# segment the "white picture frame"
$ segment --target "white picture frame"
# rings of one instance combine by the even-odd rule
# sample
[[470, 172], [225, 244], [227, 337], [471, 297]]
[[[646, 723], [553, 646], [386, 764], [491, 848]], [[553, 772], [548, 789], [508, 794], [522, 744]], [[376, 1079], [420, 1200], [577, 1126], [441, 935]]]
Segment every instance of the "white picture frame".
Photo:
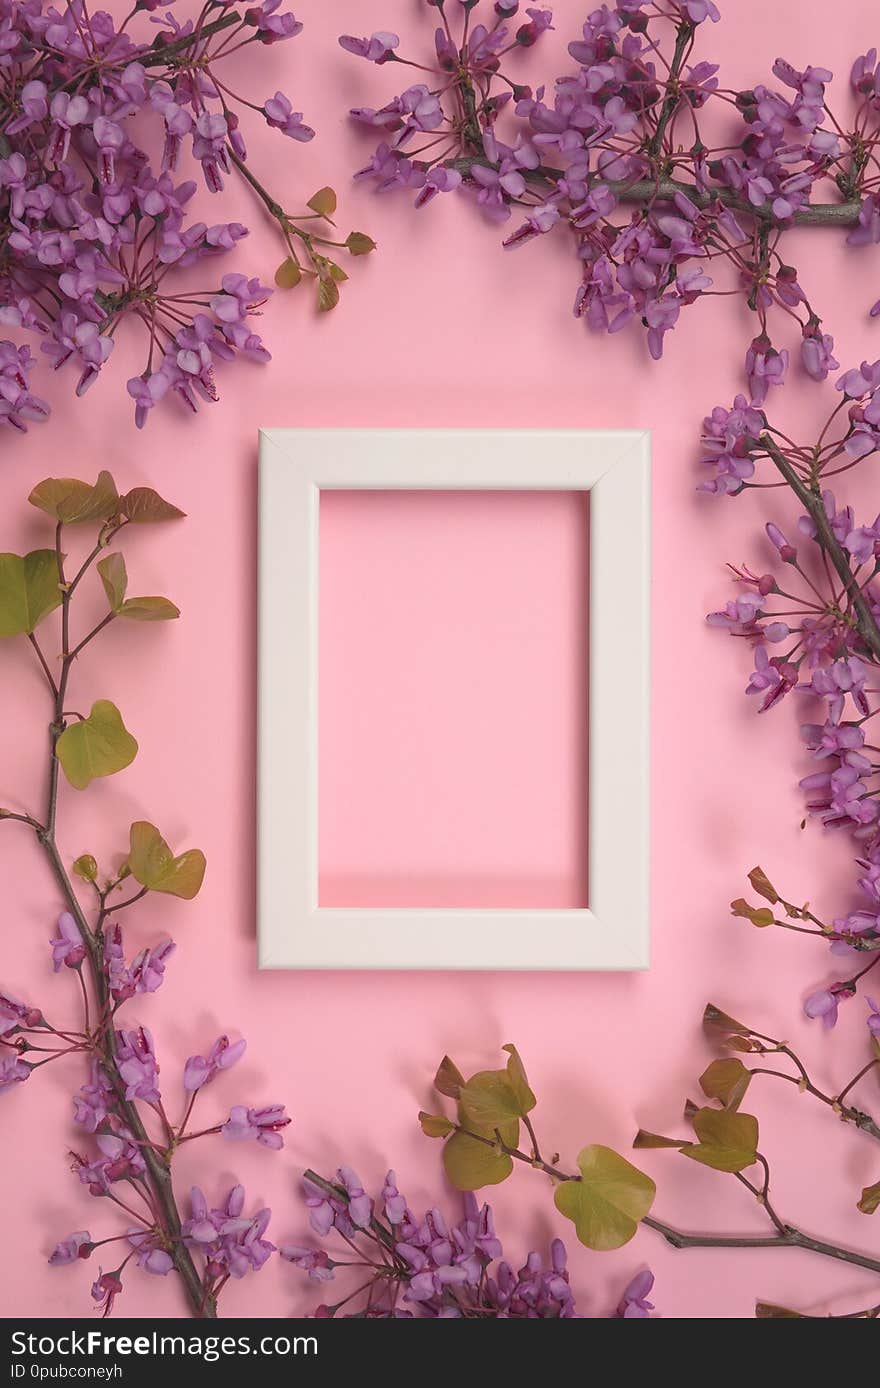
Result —
[[[481, 430], [279, 429], [261, 430], [259, 459], [258, 924], [260, 969], [641, 970], [649, 964], [650, 442], [645, 430]], [[588, 909], [398, 909], [321, 907], [318, 903], [318, 579], [320, 490], [361, 489], [589, 490], [590, 494]]]

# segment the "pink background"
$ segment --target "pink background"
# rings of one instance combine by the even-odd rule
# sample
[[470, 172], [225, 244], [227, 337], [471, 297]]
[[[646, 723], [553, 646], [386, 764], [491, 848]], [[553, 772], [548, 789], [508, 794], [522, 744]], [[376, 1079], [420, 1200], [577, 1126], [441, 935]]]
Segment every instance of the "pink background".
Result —
[[[764, 498], [717, 505], [693, 493], [695, 442], [703, 409], [732, 396], [750, 323], [738, 302], [721, 298], [687, 313], [661, 365], [650, 365], [638, 336], [595, 340], [568, 316], [578, 270], [561, 238], [503, 256], [496, 232], [450, 198], [418, 215], [347, 182], [367, 148], [343, 116], [347, 105], [379, 102], [393, 90], [395, 71], [358, 64], [335, 47], [338, 32], [395, 27], [411, 49], [428, 37], [411, 0], [303, 1], [304, 37], [244, 59], [241, 86], [259, 97], [284, 86], [320, 132], [306, 149], [254, 132], [253, 159], [290, 204], [330, 181], [341, 191], [343, 224], [372, 232], [381, 245], [375, 258], [355, 265], [338, 314], [317, 321], [303, 291], [274, 298], [263, 321], [276, 360], [269, 368], [232, 370], [221, 381], [223, 401], [194, 423], [166, 408], [136, 436], [122, 382], [140, 366], [140, 343], [121, 341], [105, 379], [83, 403], [67, 400], [22, 443], [3, 437], [1, 547], [35, 547], [47, 532], [23, 498], [39, 477], [111, 467], [124, 487], [149, 481], [190, 513], [187, 522], [125, 539], [133, 591], [168, 593], [184, 613], [171, 629], [113, 628], [74, 681], [74, 704], [105, 696], [117, 700], [142, 747], [131, 770], [80, 795], [65, 788], [61, 808], [65, 853], [121, 854], [131, 819], [151, 816], [175, 845], [201, 844], [211, 866], [195, 904], [147, 902], [130, 932], [137, 944], [167, 930], [180, 941], [163, 992], [128, 1013], [149, 1023], [158, 1039], [167, 1092], [182, 1061], [224, 1029], [246, 1032], [251, 1049], [235, 1073], [203, 1096], [207, 1117], [237, 1100], [286, 1102], [295, 1117], [282, 1155], [217, 1142], [180, 1160], [180, 1189], [198, 1176], [214, 1196], [236, 1171], [254, 1198], [270, 1202], [278, 1240], [306, 1231], [296, 1178], [306, 1163], [330, 1172], [341, 1159], [355, 1164], [372, 1186], [392, 1163], [414, 1205], [442, 1194], [438, 1148], [420, 1135], [415, 1119], [444, 1050], [466, 1068], [495, 1063], [502, 1042], [519, 1045], [539, 1097], [538, 1128], [569, 1163], [587, 1141], [626, 1147], [638, 1125], [669, 1130], [709, 1056], [698, 1023], [707, 998], [798, 1044], [829, 1088], [853, 1073], [864, 1050], [862, 1003], [850, 1004], [831, 1038], [799, 1017], [799, 998], [834, 968], [821, 951], [730, 921], [726, 905], [759, 860], [790, 893], [839, 910], [851, 881], [849, 844], [802, 829], [793, 711], [760, 720], [741, 694], [748, 654], [701, 624], [727, 593], [724, 560], [763, 562]], [[652, 969], [642, 976], [257, 974], [254, 937], [255, 480], [259, 425], [342, 425], [650, 427], [654, 445], [654, 791]], [[648, 1262], [657, 1273], [657, 1305], [667, 1317], [749, 1317], [756, 1296], [840, 1312], [877, 1298], [870, 1276], [796, 1253], [673, 1252], [647, 1230], [616, 1255], [596, 1255], [576, 1246], [540, 1179], [523, 1171], [491, 1197], [511, 1256], [565, 1233], [582, 1311], [606, 1314], [629, 1275]], [[69, 1095], [80, 1075], [55, 1066], [3, 1099], [5, 1315], [89, 1315], [89, 1269], [46, 1269], [54, 1239], [72, 1229], [112, 1230], [114, 1215], [85, 1197], [67, 1170]], [[788, 1088], [758, 1095], [763, 1147], [775, 1161], [778, 1206], [792, 1222], [868, 1249], [877, 1228], [853, 1209], [858, 1188], [877, 1177], [876, 1153]], [[820, 0], [736, 0], [721, 27], [702, 30], [701, 56], [723, 56], [727, 86], [764, 79], [776, 54], [840, 72], [878, 36], [871, 0], [848, 4], [845, 25], [830, 26]], [[4, 915], [3, 982], [59, 1015], [75, 1004], [69, 978], [49, 975], [47, 945], [59, 897], [28, 834], [9, 824], [0, 833]], [[828, 313], [843, 364], [877, 354], [870, 253], [845, 253], [833, 234], [803, 232], [789, 252]], [[3, 648], [0, 765], [7, 799], [37, 811], [42, 795], [45, 732], [36, 717], [44, 692], [26, 649]], [[642, 1156], [659, 1183], [656, 1213], [683, 1226], [763, 1231], [763, 1218], [734, 1183], [661, 1151]], [[301, 1315], [320, 1298], [293, 1269], [273, 1263], [256, 1278], [228, 1287], [227, 1314]], [[835, 398], [831, 390], [790, 384], [774, 409], [804, 439]], [[236, 263], [269, 277], [280, 253], [242, 189], [223, 205], [256, 226]], [[547, 75], [564, 68], [564, 42], [578, 31], [584, 1], [560, 0], [557, 32], [523, 67]], [[181, 1315], [182, 1301], [173, 1281], [130, 1281], [127, 1315]]]
[[587, 798], [588, 502], [586, 492], [323, 492], [320, 503], [319, 901], [323, 906], [578, 907], [587, 906]]

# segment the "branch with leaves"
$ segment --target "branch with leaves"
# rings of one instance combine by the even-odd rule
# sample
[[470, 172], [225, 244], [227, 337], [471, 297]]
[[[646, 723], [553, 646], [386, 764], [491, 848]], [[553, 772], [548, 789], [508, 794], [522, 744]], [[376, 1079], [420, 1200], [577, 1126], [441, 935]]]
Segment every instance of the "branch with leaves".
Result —
[[[157, 623], [179, 618], [178, 608], [164, 596], [129, 596], [125, 557], [112, 547], [129, 527], [176, 522], [184, 514], [146, 486], [121, 494], [106, 470], [91, 484], [73, 479], [48, 479], [32, 490], [29, 501], [54, 522], [54, 544], [26, 555], [0, 554], [0, 638], [27, 640], [34, 653], [48, 694], [47, 779], [42, 811], [0, 808], [0, 818], [31, 831], [44, 855], [64, 904], [52, 944], [53, 967], [76, 975], [83, 1012], [75, 1028], [53, 1025], [50, 1011], [0, 991], [0, 1093], [13, 1090], [46, 1065], [72, 1055], [87, 1063], [89, 1074], [74, 1098], [75, 1119], [83, 1134], [83, 1148], [74, 1154], [73, 1169], [90, 1194], [120, 1212], [122, 1231], [97, 1237], [80, 1230], [59, 1242], [49, 1261], [58, 1266], [96, 1257], [101, 1261], [91, 1294], [106, 1316], [123, 1287], [123, 1275], [131, 1263], [151, 1275], [178, 1275], [192, 1316], [213, 1318], [226, 1281], [260, 1269], [274, 1248], [265, 1238], [269, 1210], [244, 1213], [245, 1191], [235, 1184], [214, 1208], [197, 1189], [188, 1212], [181, 1208], [173, 1181], [173, 1158], [182, 1145], [213, 1135], [279, 1148], [288, 1118], [282, 1106], [233, 1105], [225, 1122], [199, 1130], [191, 1124], [200, 1089], [240, 1059], [246, 1044], [221, 1035], [204, 1056], [190, 1056], [177, 1083], [180, 1117], [169, 1115], [159, 1080], [159, 1064], [151, 1032], [119, 1014], [132, 1000], [159, 989], [175, 944], [166, 938], [128, 959], [122, 921], [146, 897], [192, 900], [201, 889], [206, 863], [198, 848], [175, 854], [154, 824], [142, 819], [131, 825], [117, 865], [104, 872], [89, 852], [70, 859], [59, 839], [59, 822], [68, 799], [61, 778], [76, 795], [97, 779], [115, 775], [133, 763], [139, 747], [112, 700], [95, 698], [87, 715], [71, 710], [68, 699], [84, 653], [112, 622]], [[108, 611], [92, 629], [74, 632], [75, 598], [94, 569], [103, 587]], [[96, 531], [82, 558], [71, 564], [67, 548], [73, 534]], [[45, 638], [47, 620], [56, 615], [60, 637]], [[46, 653], [61, 646], [56, 660]]]

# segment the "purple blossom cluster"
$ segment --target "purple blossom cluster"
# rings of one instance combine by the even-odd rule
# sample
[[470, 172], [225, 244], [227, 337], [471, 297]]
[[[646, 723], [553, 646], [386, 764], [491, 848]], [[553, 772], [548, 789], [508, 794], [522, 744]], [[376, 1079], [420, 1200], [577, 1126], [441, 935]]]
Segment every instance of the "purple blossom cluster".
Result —
[[[833, 1027], [841, 1002], [855, 995], [859, 979], [880, 962], [880, 747], [872, 741], [872, 719], [880, 710], [880, 515], [869, 521], [858, 517], [851, 505], [841, 505], [824, 480], [849, 468], [880, 449], [880, 361], [845, 371], [835, 383], [842, 398], [812, 448], [799, 447], [772, 426], [756, 398], [737, 397], [731, 409], [716, 407], [704, 421], [702, 462], [713, 473], [701, 488], [716, 495], [735, 495], [782, 477], [804, 507], [791, 536], [771, 521], [765, 532], [777, 566], [763, 573], [732, 567], [738, 591], [723, 609], [709, 614], [709, 623], [748, 643], [755, 664], [745, 689], [764, 713], [794, 693], [804, 711], [800, 738], [816, 767], [800, 779], [808, 813], [829, 829], [849, 830], [857, 846], [859, 902], [821, 929], [834, 954], [862, 963], [854, 974], [811, 993], [804, 1006], [807, 1014]], [[773, 476], [763, 480], [768, 464]]]
[[[873, 151], [880, 133], [880, 71], [874, 49], [856, 59], [849, 81], [856, 109], [849, 134], [825, 104], [832, 72], [816, 65], [798, 69], [781, 57], [772, 66], [773, 83], [735, 92], [722, 87], [718, 63], [693, 56], [699, 26], [721, 19], [717, 6], [704, 0], [620, 0], [592, 9], [568, 51], [576, 66], [547, 89], [522, 83], [512, 58], [553, 26], [552, 10], [481, 0], [462, 5], [426, 0], [435, 29], [432, 56], [425, 62], [401, 56], [399, 36], [386, 32], [340, 38], [342, 48], [377, 65], [405, 65], [419, 79], [380, 106], [352, 109], [354, 121], [379, 133], [379, 145], [356, 177], [374, 180], [378, 190], [410, 189], [419, 208], [441, 193], [460, 190], [497, 223], [518, 217], [503, 243], [509, 249], [565, 227], [583, 271], [574, 301], [574, 314], [594, 330], [615, 333], [636, 320], [644, 326], [649, 352], [656, 359], [682, 311], [706, 295], [739, 291], [760, 324], [746, 355], [746, 370], [755, 404], [786, 377], [790, 351], [772, 347], [768, 316], [798, 324], [800, 363], [808, 376], [821, 381], [837, 366], [830, 337], [780, 248], [780, 234], [800, 220], [848, 226], [850, 246], [880, 240], [880, 176]], [[716, 287], [716, 265], [734, 289]], [[817, 208], [816, 195], [833, 201]]]
[[[41, 0], [0, 0], [0, 328], [33, 335], [54, 371], [68, 364], [76, 371], [76, 394], [91, 388], [109, 358], [122, 321], [135, 323], [148, 342], [144, 369], [127, 383], [139, 427], [160, 399], [175, 397], [190, 410], [217, 398], [215, 367], [237, 358], [264, 363], [270, 357], [252, 323], [271, 291], [243, 273], [218, 273], [214, 261], [233, 252], [248, 230], [238, 222], [200, 220], [188, 210], [198, 184], [179, 173], [186, 156], [210, 193], [220, 193], [229, 170], [246, 168], [247, 153], [239, 111], [256, 111], [270, 127], [300, 142], [314, 134], [281, 91], [257, 105], [237, 95], [216, 68], [242, 47], [295, 37], [303, 27], [277, 0], [265, 0], [241, 10], [224, 0], [197, 7], [197, 18], [180, 21], [163, 5], [137, 40], [128, 29], [160, 6], [141, 1], [118, 26], [106, 11], [93, 11], [81, 0], [50, 7]], [[48, 414], [48, 404], [30, 389], [35, 358], [26, 347], [0, 340], [0, 422], [21, 431]]]
[[[260, 1270], [275, 1247], [264, 1238], [271, 1214], [267, 1208], [245, 1215], [245, 1192], [235, 1184], [219, 1208], [209, 1209], [201, 1190], [192, 1190], [191, 1213], [178, 1235], [168, 1226], [147, 1176], [149, 1154], [166, 1164], [180, 1145], [215, 1134], [234, 1141], [252, 1140], [275, 1151], [283, 1146], [282, 1130], [291, 1122], [283, 1106], [233, 1105], [225, 1122], [196, 1131], [190, 1124], [198, 1093], [219, 1074], [232, 1068], [244, 1054], [246, 1042], [220, 1035], [206, 1054], [187, 1058], [180, 1081], [183, 1117], [173, 1123], [166, 1112], [153, 1036], [146, 1027], [116, 1025], [118, 1010], [134, 997], [159, 990], [175, 946], [170, 940], [142, 950], [127, 962], [122, 928], [108, 919], [100, 932], [101, 984], [97, 995], [105, 1010], [96, 1017], [87, 1008], [84, 1030], [55, 1029], [40, 1009], [0, 993], [0, 1093], [30, 1078], [34, 1070], [69, 1054], [85, 1055], [89, 1060], [89, 1077], [74, 1097], [74, 1122], [92, 1139], [91, 1150], [72, 1153], [72, 1169], [88, 1193], [118, 1207], [129, 1222], [123, 1233], [98, 1240], [81, 1230], [58, 1242], [48, 1261], [52, 1267], [89, 1259], [95, 1251], [114, 1244], [122, 1245], [121, 1263], [110, 1272], [100, 1269], [91, 1294], [106, 1316], [123, 1287], [122, 1275], [130, 1263], [152, 1275], [165, 1276], [175, 1268], [175, 1242], [197, 1257], [205, 1299], [216, 1298], [227, 1280]], [[62, 912], [50, 943], [54, 971], [67, 968], [82, 976], [89, 948], [73, 913]]]
[[[370, 1278], [333, 1305], [321, 1304], [314, 1313], [319, 1318], [350, 1316], [376, 1318], [573, 1318], [578, 1315], [570, 1285], [565, 1247], [560, 1239], [553, 1239], [547, 1263], [533, 1251], [518, 1270], [505, 1260], [489, 1204], [479, 1205], [473, 1193], [464, 1194], [464, 1216], [452, 1224], [436, 1206], [422, 1215], [415, 1214], [400, 1191], [394, 1170], [388, 1171], [378, 1197], [369, 1197], [356, 1171], [341, 1166], [331, 1184], [308, 1172], [304, 1184], [304, 1197], [312, 1230], [322, 1241], [334, 1234], [341, 1248], [331, 1253], [323, 1246], [283, 1245], [280, 1256], [308, 1274], [310, 1281], [321, 1286], [334, 1281], [338, 1269], [372, 1270]], [[650, 1273], [642, 1272], [629, 1284], [614, 1315], [618, 1317], [647, 1317], [653, 1308], [646, 1298], [654, 1281]]]

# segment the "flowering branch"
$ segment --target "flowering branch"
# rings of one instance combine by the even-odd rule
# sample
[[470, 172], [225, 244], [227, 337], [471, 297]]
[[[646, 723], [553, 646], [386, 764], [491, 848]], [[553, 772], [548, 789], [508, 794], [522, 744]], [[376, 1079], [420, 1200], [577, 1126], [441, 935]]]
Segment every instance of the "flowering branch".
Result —
[[[84, 649], [113, 621], [159, 622], [178, 618], [178, 609], [164, 597], [129, 597], [125, 559], [110, 546], [128, 525], [168, 522], [183, 515], [150, 488], [136, 488], [121, 497], [109, 473], [102, 472], [94, 485], [70, 479], [49, 479], [35, 487], [29, 501], [55, 521], [54, 548], [0, 556], [0, 637], [27, 636], [50, 690], [49, 757], [45, 809], [42, 819], [16, 810], [0, 809], [0, 817], [31, 829], [48, 862], [65, 903], [51, 947], [55, 972], [68, 967], [77, 975], [83, 1010], [81, 1030], [58, 1030], [40, 1010], [0, 992], [0, 1093], [28, 1080], [38, 1068], [68, 1054], [87, 1057], [92, 1075], [73, 1101], [76, 1122], [95, 1138], [97, 1154], [74, 1156], [74, 1170], [92, 1195], [116, 1205], [129, 1218], [124, 1233], [96, 1241], [84, 1230], [60, 1241], [49, 1260], [54, 1266], [84, 1260], [110, 1243], [123, 1243], [126, 1251], [118, 1268], [100, 1271], [91, 1292], [106, 1316], [122, 1288], [122, 1274], [131, 1260], [151, 1275], [178, 1274], [193, 1316], [214, 1319], [225, 1282], [261, 1268], [275, 1247], [264, 1238], [270, 1211], [243, 1216], [244, 1191], [235, 1185], [221, 1207], [212, 1210], [196, 1188], [189, 1217], [182, 1215], [172, 1179], [172, 1161], [180, 1145], [213, 1134], [279, 1149], [288, 1118], [283, 1108], [233, 1106], [225, 1122], [198, 1132], [187, 1130], [199, 1090], [241, 1058], [246, 1043], [220, 1036], [206, 1056], [189, 1057], [181, 1080], [186, 1107], [180, 1123], [169, 1120], [159, 1086], [159, 1065], [149, 1030], [119, 1025], [118, 1011], [135, 996], [157, 991], [175, 946], [170, 939], [143, 950], [128, 964], [118, 917], [151, 893], [190, 900], [199, 892], [205, 869], [204, 855], [194, 848], [176, 857], [154, 825], [142, 820], [130, 826], [128, 851], [119, 868], [102, 882], [95, 858], [84, 853], [68, 868], [57, 838], [61, 774], [77, 792], [94, 779], [120, 772], [133, 761], [138, 748], [114, 703], [98, 699], [87, 716], [67, 709], [68, 692], [74, 666]], [[107, 615], [78, 642], [72, 634], [73, 597], [94, 565], [109, 603]], [[67, 526], [98, 525], [98, 539], [71, 578], [66, 571]], [[35, 630], [56, 610], [60, 614], [61, 651], [57, 675], [44, 658]], [[74, 885], [75, 875], [97, 899], [92, 921]]]
[[[68, 0], [59, 10], [38, 0], [0, 0], [0, 25], [4, 34], [0, 84], [0, 324], [35, 334], [55, 370], [71, 361], [79, 368], [78, 396], [90, 389], [110, 356], [121, 324], [132, 324], [146, 336], [145, 368], [127, 383], [139, 428], [160, 399], [175, 397], [191, 410], [217, 398], [215, 365], [239, 357], [262, 364], [271, 358], [252, 324], [272, 290], [240, 272], [226, 273], [197, 288], [173, 283], [180, 271], [231, 252], [249, 232], [241, 223], [186, 222], [186, 208], [196, 190], [195, 181], [173, 182], [187, 144], [210, 194], [222, 194], [227, 173], [239, 174], [274, 214], [289, 254], [276, 275], [278, 287], [290, 288], [301, 279], [291, 237], [306, 246], [321, 312], [335, 307], [346, 272], [315, 243], [363, 256], [375, 247], [361, 232], [340, 243], [319, 236], [302, 224], [332, 217], [336, 196], [321, 188], [301, 214], [282, 212], [251, 172], [241, 121], [259, 116], [271, 128], [300, 143], [315, 135], [282, 91], [257, 104], [232, 89], [226, 60], [243, 48], [296, 38], [303, 28], [292, 13], [277, 13], [283, 0], [264, 0], [243, 10], [215, 0], [198, 6], [196, 18], [181, 25], [170, 12], [150, 18], [160, 29], [151, 42], [132, 39], [128, 21], [158, 7], [153, 0], [140, 0], [118, 29], [105, 11], [91, 14], [83, 0]], [[48, 403], [30, 390], [36, 360], [27, 347], [0, 340], [0, 422], [20, 431], [48, 415]], [[163, 135], [157, 160], [148, 148], [158, 119]]]

